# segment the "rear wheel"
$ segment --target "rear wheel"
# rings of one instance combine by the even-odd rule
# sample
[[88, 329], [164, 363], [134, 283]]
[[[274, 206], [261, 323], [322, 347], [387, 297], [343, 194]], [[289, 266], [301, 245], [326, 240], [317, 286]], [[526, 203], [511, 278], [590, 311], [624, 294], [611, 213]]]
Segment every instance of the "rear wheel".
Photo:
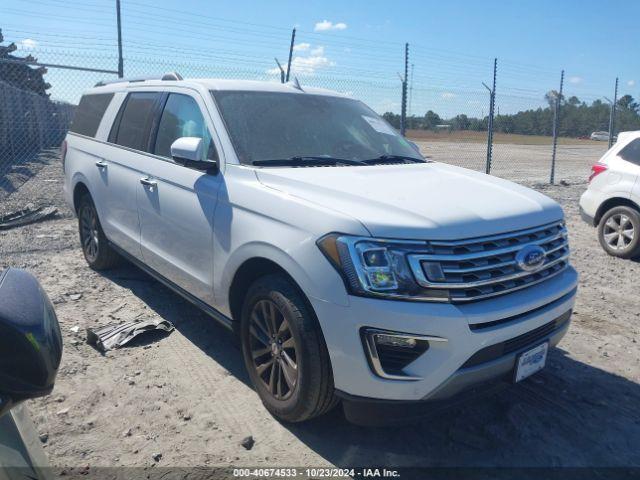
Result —
[[315, 318], [297, 288], [283, 275], [262, 276], [249, 289], [242, 309], [241, 324], [241, 337], [244, 361], [255, 389], [268, 410], [279, 419], [291, 422], [300, 422], [325, 413], [336, 404], [330, 361], [322, 334]]
[[633, 258], [640, 255], [640, 213], [636, 210], [630, 207], [624, 206], [619, 206], [611, 209], [603, 215], [600, 221], [598, 229], [598, 234], [599, 240], [604, 250], [611, 255], [621, 258]]
[[78, 210], [78, 220], [80, 241], [84, 256], [90, 267], [96, 270], [102, 270], [111, 268], [116, 265], [119, 259], [118, 255], [110, 246], [102, 229], [94, 203], [89, 195], [85, 194], [80, 200]]

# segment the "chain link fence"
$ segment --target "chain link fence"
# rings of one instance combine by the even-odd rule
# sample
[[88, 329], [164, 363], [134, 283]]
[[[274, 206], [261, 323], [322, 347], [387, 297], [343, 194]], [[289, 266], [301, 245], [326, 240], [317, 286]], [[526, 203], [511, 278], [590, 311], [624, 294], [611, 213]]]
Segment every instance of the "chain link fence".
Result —
[[[491, 142], [487, 142], [491, 115], [491, 86], [445, 88], [432, 85], [428, 78], [419, 76], [411, 81], [406, 98], [401, 98], [404, 79], [395, 74], [361, 69], [318, 71], [294, 63], [292, 73], [303, 85], [330, 89], [364, 101], [399, 129], [402, 100], [408, 101], [406, 122], [407, 136], [419, 146], [425, 155], [435, 160], [485, 172], [489, 165], [491, 174], [521, 182], [549, 182], [552, 161], [553, 101], [542, 94], [523, 94], [516, 89], [496, 88]], [[28, 49], [0, 47], [0, 107], [0, 195], [10, 193], [37, 171], [38, 165], [51, 160], [65, 135], [83, 91], [100, 81], [117, 79], [117, 56]], [[590, 166], [605, 152], [608, 143], [589, 140], [590, 132], [608, 128], [610, 106], [595, 97], [579, 99], [569, 91], [562, 98], [559, 119], [559, 139], [556, 158], [556, 180], [584, 181], [588, 176]], [[125, 57], [125, 77], [155, 77], [169, 71], [176, 71], [186, 78], [218, 78], [280, 81], [280, 70], [264, 60], [249, 61], [244, 57], [230, 65], [229, 59], [203, 54], [190, 61], [161, 58], [156, 55]], [[599, 114], [586, 116], [578, 114], [588, 108], [596, 108]], [[632, 118], [626, 125], [634, 125]]]

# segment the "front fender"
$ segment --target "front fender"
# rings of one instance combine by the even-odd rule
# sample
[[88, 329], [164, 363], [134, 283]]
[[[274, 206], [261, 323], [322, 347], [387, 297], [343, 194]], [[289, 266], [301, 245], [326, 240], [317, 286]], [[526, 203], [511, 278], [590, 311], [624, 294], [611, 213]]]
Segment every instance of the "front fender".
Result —
[[278, 265], [287, 272], [307, 296], [322, 301], [328, 301], [345, 307], [349, 304], [347, 292], [341, 277], [322, 254], [315, 243], [315, 239], [309, 238], [287, 251], [262, 241], [254, 241], [248, 242], [234, 250], [227, 262], [220, 277], [220, 285], [216, 290], [216, 302], [223, 313], [230, 315], [229, 297], [230, 289], [236, 272], [246, 261], [256, 258], [263, 258], [271, 261]]

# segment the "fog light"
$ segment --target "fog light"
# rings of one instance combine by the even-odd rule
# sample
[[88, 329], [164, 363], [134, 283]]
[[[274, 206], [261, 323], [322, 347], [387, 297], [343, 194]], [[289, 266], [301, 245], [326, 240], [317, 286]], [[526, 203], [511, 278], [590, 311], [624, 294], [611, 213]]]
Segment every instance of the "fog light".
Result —
[[417, 344], [417, 340], [414, 338], [397, 336], [385, 334], [376, 334], [375, 338], [376, 344], [381, 345], [386, 345], [399, 347], [406, 348], [414, 348]]
[[364, 328], [361, 332], [364, 346], [370, 367], [374, 373], [382, 378], [400, 380], [420, 380], [421, 377], [412, 376], [404, 372], [404, 368], [413, 362], [430, 348], [430, 342], [446, 342], [446, 339], [439, 337], [409, 334], [372, 328]]

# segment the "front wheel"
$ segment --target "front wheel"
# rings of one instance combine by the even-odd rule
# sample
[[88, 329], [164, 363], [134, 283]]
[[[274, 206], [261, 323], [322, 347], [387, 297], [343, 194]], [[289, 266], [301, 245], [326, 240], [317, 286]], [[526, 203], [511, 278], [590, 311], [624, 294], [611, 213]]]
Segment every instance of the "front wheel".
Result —
[[640, 255], [640, 213], [636, 210], [630, 207], [624, 206], [619, 206], [611, 209], [604, 214], [600, 221], [598, 229], [598, 235], [601, 245], [606, 252], [613, 256], [621, 258], [633, 258]]
[[243, 305], [240, 330], [244, 361], [253, 385], [267, 409], [279, 419], [290, 422], [300, 422], [327, 412], [336, 404], [330, 361], [322, 333], [316, 320], [297, 288], [283, 274], [261, 277], [250, 287]]

